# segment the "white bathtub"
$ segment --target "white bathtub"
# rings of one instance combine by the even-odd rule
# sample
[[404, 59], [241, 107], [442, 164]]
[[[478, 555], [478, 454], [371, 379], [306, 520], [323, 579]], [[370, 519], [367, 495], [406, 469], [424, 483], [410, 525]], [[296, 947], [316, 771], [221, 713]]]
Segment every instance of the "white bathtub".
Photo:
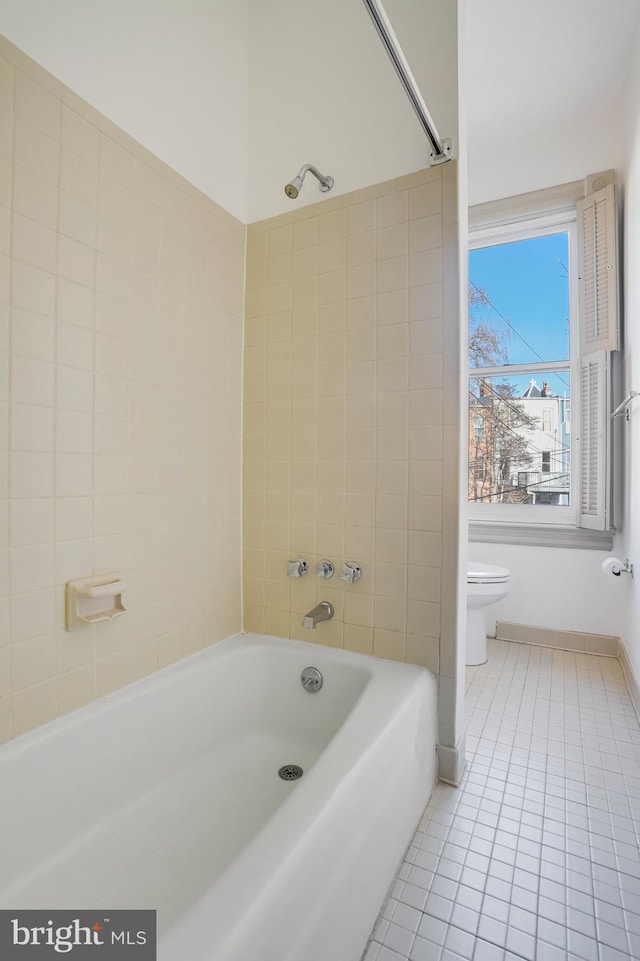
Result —
[[[0, 908], [155, 908], [158, 912], [158, 961], [358, 961], [395, 872], [436, 780], [436, 702], [434, 677], [423, 669], [304, 643], [254, 635], [239, 635], [0, 748]], [[325, 676], [322, 691], [311, 695], [300, 685], [300, 671], [312, 664]], [[302, 766], [305, 775], [296, 782], [284, 782], [277, 770], [288, 762]]]

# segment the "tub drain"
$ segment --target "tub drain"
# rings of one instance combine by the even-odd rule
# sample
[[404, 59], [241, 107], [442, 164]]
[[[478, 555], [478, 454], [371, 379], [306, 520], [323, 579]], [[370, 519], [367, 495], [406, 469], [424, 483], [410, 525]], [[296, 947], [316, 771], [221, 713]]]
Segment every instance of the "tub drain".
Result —
[[292, 781], [297, 780], [303, 776], [303, 770], [300, 766], [293, 764], [288, 764], [281, 767], [278, 772], [280, 778], [286, 781]]

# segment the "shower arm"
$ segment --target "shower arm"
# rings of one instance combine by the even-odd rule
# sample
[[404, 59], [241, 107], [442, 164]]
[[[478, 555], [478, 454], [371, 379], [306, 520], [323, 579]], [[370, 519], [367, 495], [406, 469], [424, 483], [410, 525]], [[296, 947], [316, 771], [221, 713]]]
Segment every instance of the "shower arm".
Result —
[[363, 0], [367, 9], [404, 88], [407, 95], [431, 146], [429, 158], [431, 165], [443, 164], [452, 158], [452, 141], [448, 139], [441, 139], [400, 46], [380, 0]]
[[302, 182], [308, 171], [316, 177], [319, 182], [321, 191], [326, 192], [330, 190], [334, 182], [333, 178], [329, 176], [324, 176], [313, 164], [305, 164], [298, 172], [297, 176]]

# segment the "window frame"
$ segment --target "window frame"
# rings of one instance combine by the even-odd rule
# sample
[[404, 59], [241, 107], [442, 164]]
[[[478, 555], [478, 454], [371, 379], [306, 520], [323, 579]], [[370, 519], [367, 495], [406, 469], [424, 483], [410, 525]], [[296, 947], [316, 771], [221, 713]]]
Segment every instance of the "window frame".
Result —
[[[570, 378], [570, 402], [572, 410], [581, 409], [580, 386], [580, 358], [577, 235], [577, 213], [575, 208], [565, 208], [542, 215], [522, 213], [519, 218], [487, 226], [469, 227], [468, 251], [559, 233], [567, 233], [569, 241], [569, 355], [568, 361], [548, 361], [526, 364], [507, 364], [489, 368], [472, 367], [467, 363], [467, 386], [472, 377], [485, 376], [497, 377], [512, 374], [529, 374], [568, 370]], [[529, 505], [467, 502], [469, 522], [480, 522], [482, 526], [521, 525], [528, 527], [578, 528], [580, 517], [580, 459], [578, 453], [578, 438], [579, 420], [572, 416], [570, 421], [571, 483], [571, 505], [565, 506]]]

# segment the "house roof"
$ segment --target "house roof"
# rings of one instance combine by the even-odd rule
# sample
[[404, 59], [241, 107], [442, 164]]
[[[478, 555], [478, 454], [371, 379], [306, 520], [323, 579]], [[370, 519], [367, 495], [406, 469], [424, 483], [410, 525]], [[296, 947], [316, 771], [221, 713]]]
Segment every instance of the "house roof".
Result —
[[542, 392], [541, 388], [537, 385], [536, 380], [532, 378], [527, 388], [520, 397], [525, 398], [538, 398], [542, 396]]

